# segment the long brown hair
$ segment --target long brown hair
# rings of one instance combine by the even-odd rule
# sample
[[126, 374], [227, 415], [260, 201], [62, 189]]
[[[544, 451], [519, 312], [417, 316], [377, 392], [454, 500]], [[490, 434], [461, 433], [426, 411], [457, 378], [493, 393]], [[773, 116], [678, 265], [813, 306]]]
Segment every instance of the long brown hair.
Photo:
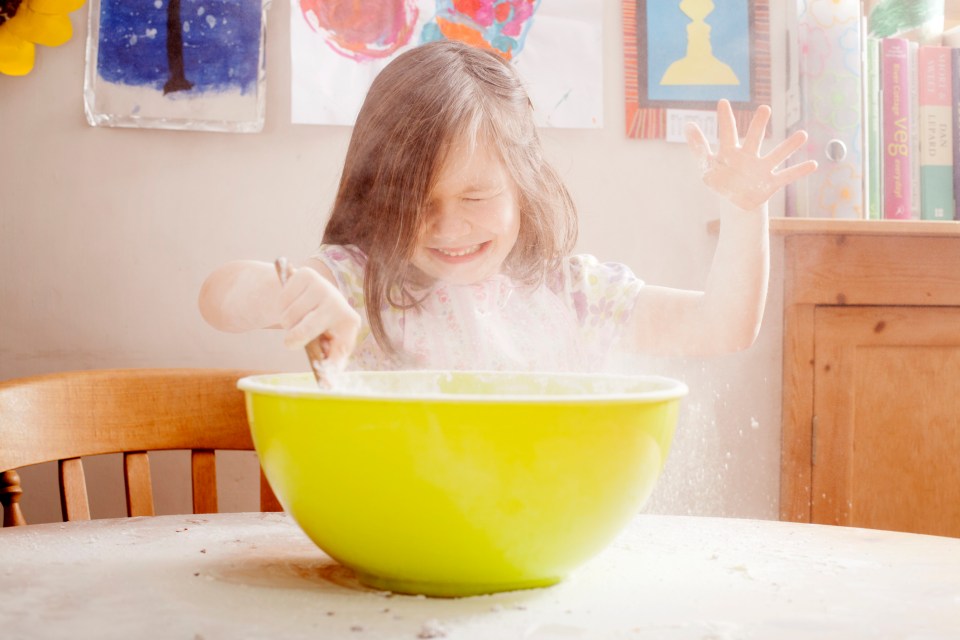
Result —
[[504, 272], [523, 283], [535, 285], [572, 250], [577, 234], [576, 210], [567, 188], [543, 156], [530, 99], [516, 70], [498, 55], [454, 41], [440, 40], [411, 49], [396, 58], [376, 76], [359, 113], [346, 156], [338, 192], [322, 240], [324, 244], [355, 245], [368, 256], [364, 279], [365, 306], [373, 336], [388, 354], [397, 354], [385, 333], [381, 311], [387, 303], [403, 309], [418, 305], [408, 286], [416, 278], [410, 265], [424, 224], [426, 206], [449, 146], [465, 137], [473, 143], [492, 143], [517, 186], [521, 222], [518, 240], [505, 262]]

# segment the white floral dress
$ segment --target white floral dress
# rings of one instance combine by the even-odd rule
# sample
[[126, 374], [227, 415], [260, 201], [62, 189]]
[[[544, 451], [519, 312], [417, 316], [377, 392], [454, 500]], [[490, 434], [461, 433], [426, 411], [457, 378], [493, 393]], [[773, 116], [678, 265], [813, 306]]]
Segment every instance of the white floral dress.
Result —
[[533, 371], [589, 371], [602, 369], [628, 321], [643, 283], [624, 264], [602, 263], [590, 255], [576, 255], [564, 259], [556, 271], [549, 273], [544, 284], [536, 288], [516, 284], [501, 274], [471, 285], [436, 284], [427, 292], [419, 309], [401, 310], [388, 305], [381, 311], [386, 332], [403, 355], [400, 361], [389, 358], [373, 337], [367, 320], [363, 289], [366, 255], [355, 246], [323, 245], [314, 256], [330, 268], [343, 295], [364, 320], [349, 367], [361, 370], [408, 368]]

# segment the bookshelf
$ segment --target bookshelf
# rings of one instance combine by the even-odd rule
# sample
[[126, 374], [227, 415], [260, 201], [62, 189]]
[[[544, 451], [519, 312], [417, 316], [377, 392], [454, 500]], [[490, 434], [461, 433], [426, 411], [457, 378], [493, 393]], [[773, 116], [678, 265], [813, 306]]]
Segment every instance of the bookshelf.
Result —
[[900, 236], [925, 236], [960, 237], [960, 221], [898, 220], [854, 220], [811, 218], [773, 218], [770, 222], [771, 233], [781, 235], [814, 234], [824, 234], [841, 235], [846, 234]]
[[[813, 116], [809, 101], [824, 96], [823, 74], [805, 69], [801, 59], [794, 104], [798, 105], [797, 127], [811, 131], [811, 155], [825, 171], [787, 196], [789, 217], [770, 219], [770, 232], [783, 242], [783, 352], [780, 519], [960, 537], [960, 395], [953, 380], [960, 379], [960, 223], [955, 214], [944, 220], [922, 219], [922, 204], [913, 199], [906, 219], [891, 219], [870, 213], [870, 203], [890, 179], [869, 155], [871, 145], [882, 145], [882, 122], [866, 105], [882, 103], [880, 75], [847, 80], [843, 88], [860, 96], [862, 106], [857, 134], [827, 127]], [[861, 17], [879, 5], [907, 10], [936, 5], [936, 0], [862, 0]], [[960, 22], [960, 0], [944, 0], [941, 33], [957, 29]], [[827, 152], [834, 137], [847, 141], [848, 156], [835, 161]], [[917, 142], [921, 128], [918, 90], [909, 125]], [[918, 166], [899, 176], [922, 194]], [[835, 51], [845, 46], [835, 33], [820, 33], [827, 49]], [[824, 59], [814, 38], [799, 49]], [[930, 31], [904, 34], [911, 39], [932, 44]], [[869, 51], [861, 30], [861, 60], [865, 64]], [[815, 20], [800, 15], [807, 37]], [[857, 3], [839, 0], [832, 5], [838, 11]], [[940, 45], [960, 46], [941, 37]], [[953, 152], [952, 163], [960, 162], [960, 154]], [[960, 76], [960, 65], [949, 73]]]
[[806, 157], [819, 161], [822, 170], [787, 190], [788, 216], [853, 219], [960, 220], [960, 56], [960, 0], [835, 0], [829, 7], [801, 4], [795, 18], [789, 18], [791, 51], [797, 51], [796, 62], [788, 66], [786, 111], [788, 130], [805, 129], [811, 135]]
[[[901, 236], [939, 236], [946, 237], [955, 236], [960, 237], [960, 221], [888, 220], [846, 219], [795, 217], [771, 217], [769, 227], [770, 233], [777, 236], [796, 235], [842, 235], [847, 234]], [[707, 224], [708, 232], [712, 235], [719, 234], [720, 220], [712, 220]]]

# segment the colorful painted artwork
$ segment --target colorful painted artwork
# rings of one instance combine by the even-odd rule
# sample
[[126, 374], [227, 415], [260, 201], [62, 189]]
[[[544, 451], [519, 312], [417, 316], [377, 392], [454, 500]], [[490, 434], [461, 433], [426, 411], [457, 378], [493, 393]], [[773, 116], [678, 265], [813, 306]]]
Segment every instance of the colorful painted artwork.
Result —
[[745, 128], [755, 108], [770, 101], [769, 17], [767, 0], [728, 0], [716, 3], [709, 0], [623, 0], [622, 8], [625, 49], [626, 128], [627, 136], [637, 138], [670, 138], [671, 124], [691, 120], [709, 120], [718, 100], [724, 98], [732, 103], [739, 126]]
[[263, 125], [264, 101], [264, 7], [261, 0], [151, 0], [133, 3], [128, 0], [94, 0], [90, 5], [90, 22], [85, 89], [85, 109], [88, 121], [93, 126], [124, 126], [227, 131], [260, 131]]
[[436, 13], [433, 21], [426, 24], [422, 30], [421, 42], [443, 39], [459, 40], [493, 51], [511, 61], [522, 49], [540, 0], [503, 0], [499, 2], [489, 1], [439, 0], [436, 4]]
[[455, 39], [491, 50], [515, 64], [527, 82], [541, 126], [602, 127], [602, 61], [601, 40], [602, 4], [593, 0], [568, 0], [562, 3], [537, 0], [373, 0], [360, 3], [350, 0], [292, 0], [291, 22], [292, 74], [292, 119], [294, 123], [352, 125], [372, 79], [395, 56], [405, 50], [438, 39]]
[[366, 3], [361, 7], [360, 3], [350, 1], [300, 0], [299, 7], [303, 19], [315, 33], [323, 37], [328, 45], [341, 56], [360, 62], [391, 56], [409, 42], [419, 11], [415, 0], [376, 0]]

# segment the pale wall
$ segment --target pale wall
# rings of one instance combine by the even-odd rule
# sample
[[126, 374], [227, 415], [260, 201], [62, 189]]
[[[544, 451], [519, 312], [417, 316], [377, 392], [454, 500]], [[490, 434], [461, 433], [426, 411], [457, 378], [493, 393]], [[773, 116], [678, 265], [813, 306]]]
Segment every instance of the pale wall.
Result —
[[[40, 48], [36, 68], [27, 78], [0, 77], [0, 122], [4, 123], [0, 182], [0, 379], [66, 369], [151, 366], [230, 366], [303, 370], [303, 354], [284, 352], [277, 332], [226, 336], [204, 325], [194, 303], [202, 279], [214, 267], [232, 258], [304, 257], [317, 243], [334, 191], [350, 130], [344, 127], [294, 126], [289, 123], [288, 5], [277, 0], [268, 15], [268, 108], [265, 132], [253, 135], [89, 128], [82, 112], [86, 8], [73, 14], [76, 37], [59, 49]], [[693, 178], [694, 163], [684, 147], [663, 142], [627, 140], [624, 135], [622, 49], [619, 2], [604, 3], [604, 130], [543, 130], [549, 153], [567, 180], [582, 213], [579, 250], [626, 263], [650, 283], [693, 288], [702, 287], [716, 240], [705, 231], [713, 200]], [[780, 245], [774, 240], [773, 286], [760, 340], [752, 349], [737, 355], [692, 362], [646, 362], [643, 369], [683, 378], [691, 386], [667, 469], [648, 509], [655, 512], [777, 518], [780, 408]], [[256, 510], [256, 464], [250, 453], [230, 455], [221, 475], [226, 510]], [[27, 519], [36, 522], [59, 519], [51, 466], [21, 472], [31, 497], [25, 507]], [[171, 468], [185, 469], [185, 457], [167, 453], [153, 470], [162, 511], [190, 508], [186, 481], [168, 481]], [[87, 471], [93, 483], [106, 486], [120, 465], [115, 456], [93, 461]], [[108, 498], [93, 503], [94, 515], [120, 515], [123, 494], [114, 487]], [[781, 3], [772, 2], [775, 63], [782, 60]], [[774, 82], [775, 111], [783, 94], [779, 75]]]

